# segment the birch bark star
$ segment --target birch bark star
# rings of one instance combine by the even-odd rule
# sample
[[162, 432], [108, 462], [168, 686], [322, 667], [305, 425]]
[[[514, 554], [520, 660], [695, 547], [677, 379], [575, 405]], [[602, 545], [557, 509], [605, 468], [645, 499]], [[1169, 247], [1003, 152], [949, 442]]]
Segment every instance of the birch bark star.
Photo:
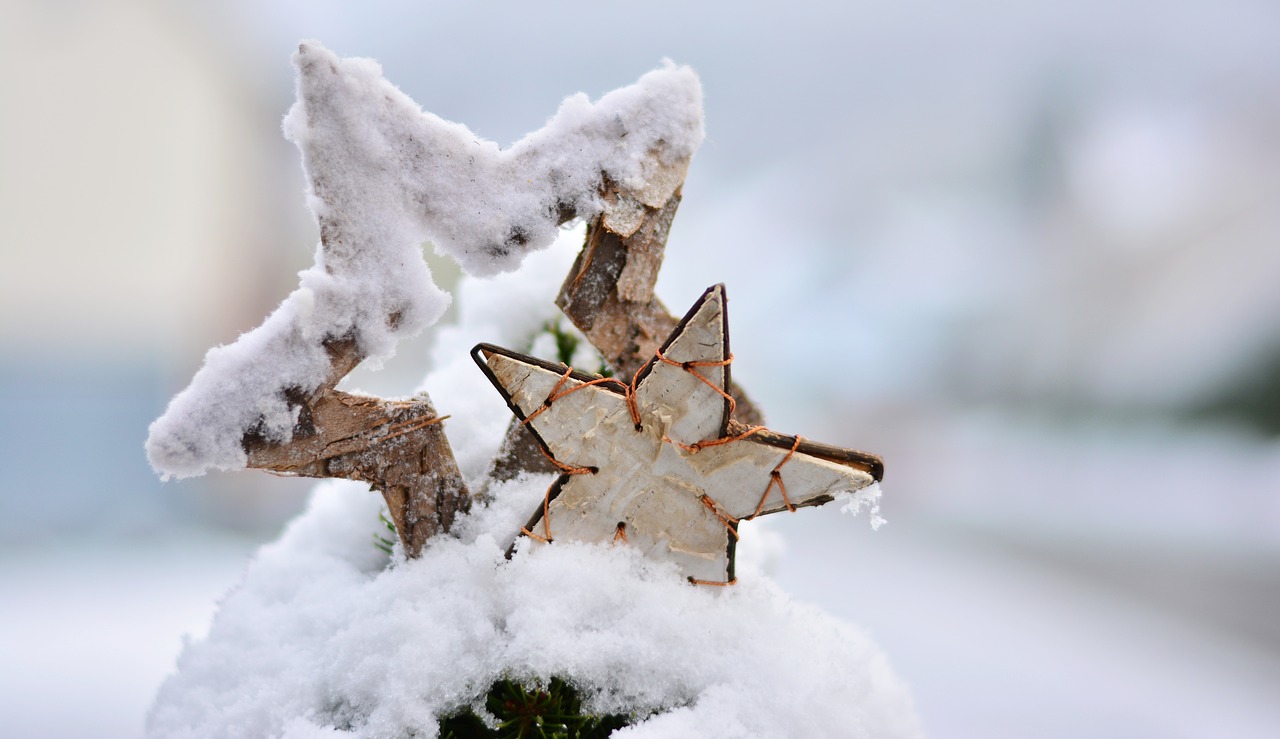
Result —
[[588, 375], [487, 344], [477, 345], [472, 355], [562, 473], [521, 533], [544, 544], [554, 541], [612, 542], [637, 548], [647, 556], [673, 562], [691, 583], [714, 585], [733, 584], [738, 522], [762, 515], [832, 502], [839, 494], [862, 490], [881, 480], [883, 465], [877, 456], [778, 434], [761, 426], [745, 427], [732, 420], [733, 402], [728, 392], [731, 361], [724, 287], [718, 284], [704, 293], [661, 348], [629, 381]]

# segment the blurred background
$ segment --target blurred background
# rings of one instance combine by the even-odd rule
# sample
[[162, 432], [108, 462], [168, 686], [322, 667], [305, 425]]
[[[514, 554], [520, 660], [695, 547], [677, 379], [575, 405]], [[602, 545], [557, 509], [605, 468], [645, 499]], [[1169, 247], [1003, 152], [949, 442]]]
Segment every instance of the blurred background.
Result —
[[[701, 74], [709, 133], [686, 185], [658, 292], [677, 313], [710, 283], [727, 282], [732, 305], [736, 375], [777, 429], [884, 454], [886, 527], [875, 533], [830, 507], [769, 522], [788, 542], [775, 573], [784, 588], [870, 630], [914, 689], [925, 726], [933, 737], [1274, 737], [1280, 729], [1280, 5], [1262, 0], [1117, 0], [1069, 3], [796, 2], [748, 11], [741, 3], [526, 3], [124, 0], [0, 0], [0, 630], [0, 711], [8, 737], [133, 737], [185, 637], [198, 636], [252, 553], [302, 507], [310, 484], [243, 472], [161, 484], [141, 451], [148, 425], [197, 369], [205, 351], [255, 326], [294, 285], [316, 242], [296, 153], [278, 131], [293, 94], [289, 56], [300, 38], [317, 38], [341, 55], [377, 57], [388, 78], [427, 109], [506, 146], [542, 124], [566, 94], [622, 87], [669, 56]], [[402, 395], [422, 377], [428, 338], [409, 344], [365, 389]], [[435, 267], [446, 285], [457, 270]]]

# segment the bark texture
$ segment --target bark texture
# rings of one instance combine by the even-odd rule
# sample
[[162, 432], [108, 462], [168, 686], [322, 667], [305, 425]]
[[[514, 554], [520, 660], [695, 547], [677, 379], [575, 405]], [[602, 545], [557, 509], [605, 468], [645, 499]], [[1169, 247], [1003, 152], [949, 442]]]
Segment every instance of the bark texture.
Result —
[[350, 394], [335, 389], [336, 384], [362, 360], [353, 340], [331, 340], [325, 345], [331, 357], [333, 372], [325, 383], [309, 394], [297, 388], [285, 394], [298, 414], [290, 443], [274, 443], [252, 429], [243, 438], [249, 467], [286, 475], [318, 478], [335, 477], [365, 482], [384, 496], [407, 557], [418, 557], [427, 539], [449, 531], [457, 516], [470, 508], [470, 496], [444, 432], [442, 421], [426, 395], [404, 402]]

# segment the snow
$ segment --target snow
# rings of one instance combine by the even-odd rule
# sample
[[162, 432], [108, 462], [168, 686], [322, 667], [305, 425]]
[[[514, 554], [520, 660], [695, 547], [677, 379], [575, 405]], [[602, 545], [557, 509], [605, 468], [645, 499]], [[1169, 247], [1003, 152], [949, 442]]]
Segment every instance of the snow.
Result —
[[[348, 484], [332, 483], [318, 490], [311, 509], [278, 543], [260, 552], [243, 585], [225, 601], [206, 641], [188, 649], [179, 660], [179, 674], [163, 686], [149, 726], [154, 737], [305, 736], [331, 726], [350, 736], [401, 736], [415, 730], [429, 735], [438, 715], [470, 704], [497, 678], [509, 675], [526, 681], [560, 674], [586, 690], [595, 711], [663, 711], [622, 736], [910, 736], [915, 728], [907, 692], [867, 636], [812, 607], [798, 605], [762, 576], [727, 591], [688, 586], [672, 568], [649, 561], [622, 547], [570, 544], [521, 553], [508, 564], [502, 559], [506, 542], [482, 532], [473, 541], [439, 540], [419, 559], [378, 571], [380, 553], [369, 543], [378, 501]], [[542, 480], [500, 491], [502, 497], [537, 498]]]
[[516, 268], [526, 254], [553, 242], [564, 210], [588, 219], [602, 210], [598, 194], [603, 175], [629, 189], [642, 190], [652, 184], [657, 167], [689, 159], [703, 140], [701, 87], [693, 70], [670, 63], [641, 77], [636, 84], [608, 93], [593, 105], [584, 93], [570, 96], [546, 125], [503, 151], [495, 142], [482, 140], [465, 127], [426, 113], [382, 77], [381, 68], [370, 59], [341, 59], [315, 42], [303, 42], [294, 60], [299, 70], [298, 102], [285, 119], [284, 132], [302, 151], [313, 185], [313, 207], [323, 227], [331, 217], [339, 229], [350, 219], [362, 224], [349, 246], [360, 250], [368, 229], [387, 228], [386, 237], [396, 238], [398, 230], [432, 241], [438, 250], [455, 258], [470, 273], [486, 276]]
[[[243, 584], [225, 600], [206, 641], [188, 647], [178, 662], [178, 672], [161, 690], [148, 727], [152, 737], [307, 736], [327, 727], [343, 728], [343, 736], [399, 736], [415, 730], [429, 735], [439, 714], [470, 704], [497, 678], [510, 675], [527, 681], [561, 675], [585, 689], [595, 710], [661, 712], [620, 735], [637, 737], [710, 736], [910, 736], [916, 732], [909, 696], [882, 654], [863, 633], [812, 607], [795, 604], [763, 575], [744, 577], [740, 586], [726, 590], [688, 586], [671, 567], [648, 560], [623, 547], [567, 544], [520, 552], [509, 564], [502, 559], [507, 540], [495, 539], [482, 519], [511, 523], [507, 504], [470, 522], [474, 540], [437, 540], [420, 559], [380, 569], [387, 557], [371, 545], [379, 500], [355, 485], [334, 481], [318, 488], [309, 511], [276, 543], [259, 552]], [[544, 478], [506, 485], [494, 492], [524, 514], [547, 482]]]
[[[753, 565], [778, 550], [776, 538], [755, 526], [744, 529], [739, 585], [729, 589], [687, 585], [672, 565], [648, 560], [625, 547], [568, 543], [532, 548], [526, 540], [509, 563], [502, 557], [514, 533], [541, 499], [552, 475], [535, 475], [492, 485], [492, 502], [463, 519], [454, 537], [433, 539], [420, 559], [389, 558], [372, 545], [382, 501], [359, 484], [329, 480], [317, 487], [308, 509], [281, 538], [258, 552], [242, 583], [224, 600], [206, 639], [188, 646], [148, 717], [151, 737], [277, 736], [281, 737], [434, 735], [437, 717], [473, 703], [500, 676], [532, 681], [560, 675], [582, 688], [592, 710], [653, 716], [617, 734], [628, 737], [892, 737], [918, 734], [909, 692], [867, 635], [811, 606], [794, 602]], [[425, 386], [452, 389], [439, 394], [440, 411], [454, 414], [446, 427], [465, 476], [478, 483], [511, 415], [464, 349], [485, 338], [529, 346], [554, 312], [553, 293], [570, 263], [581, 233], [566, 233], [557, 246], [531, 259], [521, 279], [463, 280], [460, 324], [441, 331]]]
[[846, 491], [839, 493], [835, 496], [836, 502], [841, 503], [840, 511], [847, 514], [856, 515], [866, 508], [872, 529], [877, 530], [888, 521], [880, 514], [880, 502], [882, 495], [881, 485], [877, 482], [857, 491]]
[[284, 134], [299, 147], [309, 182], [308, 200], [323, 237], [314, 266], [300, 273], [300, 286], [259, 326], [230, 345], [212, 349], [187, 389], [178, 394], [150, 430], [146, 451], [154, 468], [164, 476], [189, 477], [214, 469], [239, 469], [247, 463], [241, 440], [249, 428], [278, 443], [290, 441], [296, 412], [284, 396], [289, 390], [315, 391], [330, 374], [327, 339], [353, 338], [365, 360], [375, 366], [394, 354], [396, 343], [437, 322], [450, 300], [435, 284], [419, 248], [428, 239], [471, 273], [487, 276], [516, 268], [527, 255], [552, 243], [564, 214], [586, 218], [600, 212], [599, 189], [604, 178], [663, 200], [677, 184], [661, 177], [667, 168], [687, 162], [703, 139], [700, 84], [692, 70], [669, 63], [592, 104], [583, 94], [568, 97], [548, 124], [505, 150], [477, 138], [465, 127], [428, 114], [382, 77], [380, 66], [368, 59], [341, 59], [317, 43], [304, 42], [293, 59], [298, 69], [297, 102], [284, 120]]

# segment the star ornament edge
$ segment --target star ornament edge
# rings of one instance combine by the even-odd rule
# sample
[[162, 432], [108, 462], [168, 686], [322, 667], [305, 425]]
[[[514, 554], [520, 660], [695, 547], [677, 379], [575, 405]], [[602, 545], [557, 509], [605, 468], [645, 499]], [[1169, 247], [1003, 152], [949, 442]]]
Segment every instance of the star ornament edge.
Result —
[[[520, 534], [548, 543], [564, 531], [567, 539], [605, 543], [622, 541], [642, 548], [647, 556], [674, 561], [692, 583], [721, 585], [733, 583], [738, 522], [769, 513], [828, 503], [840, 492], [860, 490], [883, 479], [883, 462], [880, 456], [815, 442], [736, 422], [731, 415], [727, 311], [723, 284], [707, 288], [652, 358], [628, 381], [593, 375], [487, 343], [476, 344], [471, 355], [551, 462], [562, 470]], [[583, 432], [562, 434], [579, 417], [589, 424]], [[664, 521], [674, 513], [688, 521]], [[719, 412], [706, 412], [717, 399]]]

